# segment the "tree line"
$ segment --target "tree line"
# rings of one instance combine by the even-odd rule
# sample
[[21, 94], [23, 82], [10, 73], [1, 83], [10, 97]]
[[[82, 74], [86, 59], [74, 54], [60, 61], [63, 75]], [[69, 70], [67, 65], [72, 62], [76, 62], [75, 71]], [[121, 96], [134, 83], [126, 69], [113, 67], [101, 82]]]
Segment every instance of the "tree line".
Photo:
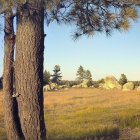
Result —
[[[59, 65], [55, 65], [54, 69], [53, 70], [54, 73], [51, 75], [49, 71], [45, 70], [43, 74], [43, 77], [44, 85], [47, 84], [49, 84], [51, 82], [58, 84], [62, 84], [62, 73], [60, 72], [61, 70]], [[84, 66], [80, 66], [77, 71], [76, 75], [77, 77], [75, 81], [81, 82], [85, 79], [89, 80], [90, 82], [92, 79], [92, 75], [90, 71], [91, 70], [86, 70], [82, 67]]]
[[[80, 65], [78, 69], [76, 74], [77, 78], [76, 79], [72, 81], [73, 80], [63, 80], [62, 77], [61, 69], [59, 65], [55, 65], [54, 69], [53, 70], [54, 73], [51, 75], [49, 71], [45, 70], [43, 74], [43, 84], [46, 85], [52, 83], [50, 82], [55, 83], [59, 85], [68, 85], [66, 86], [71, 87], [75, 85], [78, 85], [85, 79], [90, 81], [90, 85], [88, 86], [93, 86], [97, 88], [99, 87], [99, 84], [104, 83], [104, 79], [103, 78], [98, 80], [98, 81], [93, 80], [92, 78], [92, 74], [90, 70], [86, 70]], [[122, 86], [128, 82], [128, 80], [125, 74], [121, 74], [121, 75], [118, 81], [121, 86], [122, 84]], [[0, 89], [4, 88], [3, 87], [3, 77], [0, 77]], [[140, 81], [131, 81], [133, 82], [135, 86], [140, 86]]]
[[[55, 66], [53, 70], [54, 73], [51, 75], [49, 71], [45, 70], [43, 74], [43, 79], [44, 85], [52, 83], [55, 83], [59, 85], [68, 85], [66, 86], [71, 87], [75, 85], [79, 85], [84, 80], [88, 80], [89, 82], [89, 86], [93, 86], [97, 88], [98, 88], [101, 83], [104, 83], [104, 79], [103, 78], [96, 81], [93, 79], [92, 74], [90, 70], [85, 70], [83, 66], [80, 65], [77, 71], [76, 75], [76, 79], [72, 81], [68, 80], [63, 80], [62, 77], [61, 69], [59, 65], [55, 65]], [[126, 75], [125, 74], [121, 74], [119, 80], [118, 79], [119, 84], [123, 86], [125, 84], [128, 82], [128, 79]], [[133, 81], [134, 85], [136, 86], [140, 86], [140, 81]]]

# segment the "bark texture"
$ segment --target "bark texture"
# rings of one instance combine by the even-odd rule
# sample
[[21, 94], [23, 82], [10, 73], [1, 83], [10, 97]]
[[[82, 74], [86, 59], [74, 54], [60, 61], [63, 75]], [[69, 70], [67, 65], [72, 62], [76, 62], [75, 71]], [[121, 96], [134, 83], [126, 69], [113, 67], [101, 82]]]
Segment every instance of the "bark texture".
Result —
[[3, 81], [4, 99], [4, 106], [5, 126], [7, 133], [7, 138], [10, 140], [20, 140], [21, 138], [20, 133], [19, 122], [17, 111], [17, 106], [16, 99], [12, 98], [13, 92], [13, 78], [14, 80], [13, 74], [13, 70], [14, 52], [15, 38], [13, 24], [13, 18], [12, 11], [8, 10], [10, 11], [6, 11], [5, 14], [4, 18], [5, 20], [5, 27], [4, 32], [5, 30], [4, 42], [5, 40], [4, 47], [4, 66]]
[[25, 3], [22, 7], [18, 7], [17, 24], [16, 45], [16, 54], [15, 65], [16, 87], [16, 94], [18, 95], [17, 99], [18, 103], [19, 115], [21, 124], [21, 128], [24, 136], [26, 140], [46, 140], [46, 132], [44, 118], [43, 96], [43, 65], [44, 43], [44, 10], [42, 7], [42, 1], [40, 0], [35, 0], [34, 2], [30, 3]]

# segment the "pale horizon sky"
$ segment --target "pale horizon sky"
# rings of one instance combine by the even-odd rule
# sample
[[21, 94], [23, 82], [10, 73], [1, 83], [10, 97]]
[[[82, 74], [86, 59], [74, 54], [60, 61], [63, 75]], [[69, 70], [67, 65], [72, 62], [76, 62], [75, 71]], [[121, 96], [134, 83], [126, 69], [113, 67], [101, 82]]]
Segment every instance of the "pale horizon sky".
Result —
[[[55, 65], [60, 65], [63, 78], [63, 80], [76, 80], [76, 73], [79, 66], [82, 65], [85, 69], [89, 69], [93, 76], [93, 80], [98, 80], [105, 77], [109, 75], [113, 75], [118, 79], [123, 72], [130, 81], [135, 80], [140, 80], [140, 51], [139, 41], [140, 31], [140, 20], [139, 20], [133, 24], [131, 29], [127, 32], [122, 32], [114, 31], [111, 37], [107, 37], [103, 34], [97, 34], [91, 38], [83, 37], [78, 40], [75, 43], [72, 39], [71, 35], [74, 30], [74, 27], [63, 25], [57, 25], [54, 23], [49, 26], [50, 27], [45, 26], [45, 31], [47, 35], [45, 39], [44, 65], [44, 69], [51, 73]], [[1, 31], [0, 38], [0, 76], [2, 75], [3, 65], [3, 34]]]

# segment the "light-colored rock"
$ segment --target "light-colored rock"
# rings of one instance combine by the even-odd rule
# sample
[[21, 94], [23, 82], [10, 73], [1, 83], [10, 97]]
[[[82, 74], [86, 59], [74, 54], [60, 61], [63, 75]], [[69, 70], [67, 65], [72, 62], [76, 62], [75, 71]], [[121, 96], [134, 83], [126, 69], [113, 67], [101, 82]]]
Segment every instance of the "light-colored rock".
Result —
[[89, 80], [85, 79], [84, 79], [82, 83], [78, 85], [83, 88], [88, 88], [88, 86]]
[[58, 85], [55, 83], [51, 83], [49, 84], [44, 86], [43, 89], [44, 92], [52, 90], [54, 90], [58, 89]]
[[88, 86], [83, 84], [81, 87], [84, 88], [88, 88]]
[[58, 91], [58, 89], [54, 89], [54, 91]]
[[140, 86], [139, 86], [135, 89], [138, 91], [140, 91]]
[[58, 89], [58, 85], [56, 83], [52, 83], [50, 84], [51, 90]]
[[81, 88], [81, 85], [73, 85], [72, 88]]
[[135, 86], [133, 82], [129, 82], [124, 85], [123, 86], [123, 90], [126, 91], [134, 90]]
[[99, 85], [99, 88], [103, 88], [104, 86], [103, 82], [102, 84], [101, 82]]
[[109, 76], [105, 78], [104, 81], [105, 83], [101, 85], [100, 84], [100, 88], [109, 89], [120, 89], [118, 90], [122, 89], [122, 87], [114, 76]]
[[68, 91], [70, 89], [68, 88], [64, 88], [64, 90]]
[[51, 86], [49, 85], [45, 85], [43, 88], [44, 93], [45, 92], [51, 90]]
[[63, 85], [59, 86], [59, 89], [63, 89], [69, 87], [66, 85]]
[[79, 85], [76, 85], [77, 88], [81, 88], [83, 86]]
[[85, 79], [84, 78], [83, 82], [78, 85], [73, 85], [72, 88], [88, 88], [88, 86], [89, 80]]

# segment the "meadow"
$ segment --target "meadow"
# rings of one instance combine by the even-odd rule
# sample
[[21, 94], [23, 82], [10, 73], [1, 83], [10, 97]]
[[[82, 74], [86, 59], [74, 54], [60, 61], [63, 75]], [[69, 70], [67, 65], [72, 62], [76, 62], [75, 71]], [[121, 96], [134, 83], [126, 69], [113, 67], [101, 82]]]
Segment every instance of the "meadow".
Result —
[[[86, 89], [72, 89], [52, 92], [48, 92], [44, 93], [45, 101], [44, 99], [45, 111], [45, 119], [47, 130], [48, 140], [140, 140], [140, 92], [136, 91], [127, 91], [107, 90], [93, 89], [88, 88]], [[3, 94], [4, 93], [0, 92], [0, 140], [6, 140], [6, 136], [4, 126], [2, 101], [3, 103]]]

